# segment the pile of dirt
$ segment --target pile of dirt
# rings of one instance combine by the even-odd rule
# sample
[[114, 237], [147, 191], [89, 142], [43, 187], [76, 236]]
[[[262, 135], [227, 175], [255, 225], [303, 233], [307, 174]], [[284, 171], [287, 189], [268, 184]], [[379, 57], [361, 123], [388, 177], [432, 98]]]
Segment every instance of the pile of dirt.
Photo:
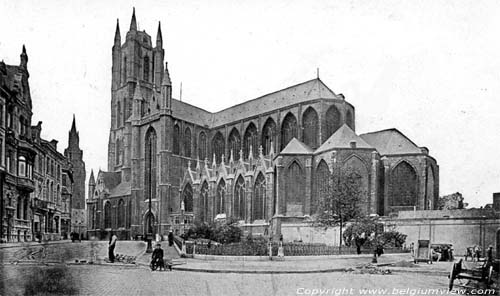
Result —
[[385, 275], [393, 273], [390, 270], [377, 267], [376, 265], [369, 263], [370, 264], [366, 264], [359, 266], [355, 268], [349, 268], [345, 269], [345, 272], [353, 273], [354, 274], [380, 274]]
[[415, 262], [409, 261], [400, 261], [390, 265], [392, 266], [390, 267], [407, 267], [412, 268], [419, 267], [419, 265], [414, 263]]
[[135, 264], [137, 259], [136, 256], [132, 256], [121, 254], [116, 254], [115, 257], [115, 261], [128, 264]]

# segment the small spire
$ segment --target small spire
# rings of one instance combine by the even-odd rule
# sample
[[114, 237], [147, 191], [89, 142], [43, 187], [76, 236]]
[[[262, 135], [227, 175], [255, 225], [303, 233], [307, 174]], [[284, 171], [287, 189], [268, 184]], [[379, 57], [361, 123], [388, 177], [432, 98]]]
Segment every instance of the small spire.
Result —
[[134, 94], [133, 99], [136, 100], [142, 101], [143, 100], [141, 88], [140, 81], [139, 81], [136, 86]]
[[162, 36], [161, 27], [161, 23], [159, 20], [158, 24], [158, 28], [156, 42], [156, 46], [160, 48], [162, 47]]
[[271, 157], [272, 159], [274, 156], [274, 146], [272, 140], [270, 143], [270, 147], [269, 154]]
[[191, 170], [191, 162], [189, 159], [188, 162], [187, 166], [188, 170]]
[[262, 145], [260, 145], [258, 151], [259, 149], [259, 158], [263, 158], [263, 149]]
[[253, 159], [253, 152], [252, 145], [250, 145], [249, 150], [249, 155], [248, 159]]
[[89, 186], [95, 185], [95, 180], [93, 170], [92, 168], [89, 180]]
[[118, 47], [121, 43], [121, 37], [119, 25], [119, 19], [117, 19], [115, 34], [114, 41], [115, 45], [118, 45]]
[[216, 156], [214, 152], [213, 157], [212, 169], [213, 168], [217, 167], [216, 166]]
[[317, 79], [320, 79], [319, 68], [318, 66], [317, 71]]
[[239, 158], [240, 162], [243, 162], [243, 151], [244, 150], [240, 149], [239, 154]]
[[135, 7], [133, 7], [133, 11], [130, 27], [130, 31], [136, 31], [137, 29], [137, 25], [135, 13]]
[[27, 66], [28, 61], [28, 57], [24, 43], [22, 47], [22, 52], [20, 56], [20, 66], [26, 68]]
[[76, 125], [75, 114], [73, 114], [73, 119], [71, 128], [71, 132], [76, 132]]
[[229, 162], [231, 165], [234, 161], [233, 155], [233, 151], [231, 148], [230, 153], [230, 157]]
[[224, 166], [224, 154], [222, 154], [221, 157], [221, 166]]
[[162, 86], [171, 86], [171, 82], [168, 69], [168, 62], [165, 63], [165, 68], [162, 84]]
[[199, 154], [197, 157], [196, 167], [196, 171], [199, 171], [200, 169], [200, 163]]
[[24, 43], [22, 49], [22, 54], [26, 54], [25, 55], [27, 54], [26, 51], [26, 49]]

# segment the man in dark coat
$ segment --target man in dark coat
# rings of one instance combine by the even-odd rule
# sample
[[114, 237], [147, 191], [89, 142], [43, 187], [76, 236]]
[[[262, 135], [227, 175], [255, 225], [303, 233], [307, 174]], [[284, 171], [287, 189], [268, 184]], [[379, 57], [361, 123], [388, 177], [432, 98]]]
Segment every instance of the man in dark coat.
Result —
[[174, 240], [174, 236], [172, 231], [170, 231], [168, 235], [168, 238], [169, 246], [173, 246]]
[[164, 254], [163, 249], [161, 249], [161, 245], [158, 243], [155, 248], [152, 254], [152, 258], [151, 265], [153, 270], [155, 270], [158, 266], [160, 270], [163, 268], [164, 268], [164, 262], [163, 258]]

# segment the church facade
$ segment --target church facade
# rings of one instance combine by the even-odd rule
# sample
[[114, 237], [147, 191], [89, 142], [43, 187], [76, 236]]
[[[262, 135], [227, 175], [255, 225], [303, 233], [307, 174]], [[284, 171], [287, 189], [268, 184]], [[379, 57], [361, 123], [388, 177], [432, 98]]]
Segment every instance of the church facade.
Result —
[[323, 198], [329, 175], [345, 168], [354, 169], [359, 176], [362, 195], [360, 206], [365, 214], [387, 215], [409, 209], [424, 210], [436, 208], [439, 190], [439, 168], [436, 161], [425, 147], [419, 147], [397, 129], [390, 129], [357, 135], [355, 123], [355, 109], [342, 94], [336, 94], [319, 78], [300, 83], [214, 113], [172, 98], [172, 85], [165, 58], [161, 29], [159, 25], [154, 44], [146, 31], [137, 31], [135, 10], [124, 43], [117, 23], [112, 54], [111, 127], [109, 137], [107, 171], [99, 171], [96, 177], [91, 173], [87, 202], [88, 236], [103, 237], [112, 230], [122, 238], [132, 238], [149, 233], [164, 235], [171, 231], [181, 233], [197, 222], [209, 223], [218, 219], [236, 219], [246, 231], [256, 234], [271, 233], [279, 236], [282, 223], [307, 223], [317, 213], [319, 201]]

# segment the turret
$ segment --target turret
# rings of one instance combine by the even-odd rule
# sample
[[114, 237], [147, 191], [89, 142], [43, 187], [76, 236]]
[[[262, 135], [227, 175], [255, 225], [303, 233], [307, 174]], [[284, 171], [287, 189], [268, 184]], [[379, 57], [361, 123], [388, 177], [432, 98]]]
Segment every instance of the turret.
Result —
[[26, 52], [25, 44], [24, 46], [23, 44], [22, 51], [22, 52], [20, 56], [20, 66], [26, 70], [27, 70], [28, 56]]
[[131, 20], [130, 27], [130, 31], [137, 31], [137, 26], [135, 12], [135, 6], [133, 9], [132, 19]]
[[161, 24], [159, 21], [158, 25], [158, 29], [156, 41], [156, 46], [153, 50], [154, 68], [154, 74], [153, 72], [154, 78], [153, 82], [155, 86], [155, 87], [160, 88], [164, 69], [163, 68], [164, 55], [163, 44], [161, 28]]
[[172, 91], [172, 87], [170, 78], [168, 70], [168, 63], [165, 63], [165, 72], [164, 72], [162, 84], [161, 83], [162, 89], [161, 89], [163, 100], [162, 105], [163, 105], [165, 109], [171, 109]]
[[79, 134], [76, 128], [76, 123], [75, 116], [73, 113], [73, 119], [71, 128], [69, 132], [69, 138], [68, 136], [69, 141], [68, 146], [71, 147], [79, 147]]
[[119, 21], [117, 18], [116, 31], [115, 30], [114, 44], [112, 50], [112, 90], [115, 90], [120, 87], [121, 83], [121, 74], [120, 76], [121, 70], [121, 38], [119, 25]]
[[93, 170], [91, 170], [91, 172], [88, 185], [88, 199], [92, 199], [95, 189], [96, 184], [95, 181]]

